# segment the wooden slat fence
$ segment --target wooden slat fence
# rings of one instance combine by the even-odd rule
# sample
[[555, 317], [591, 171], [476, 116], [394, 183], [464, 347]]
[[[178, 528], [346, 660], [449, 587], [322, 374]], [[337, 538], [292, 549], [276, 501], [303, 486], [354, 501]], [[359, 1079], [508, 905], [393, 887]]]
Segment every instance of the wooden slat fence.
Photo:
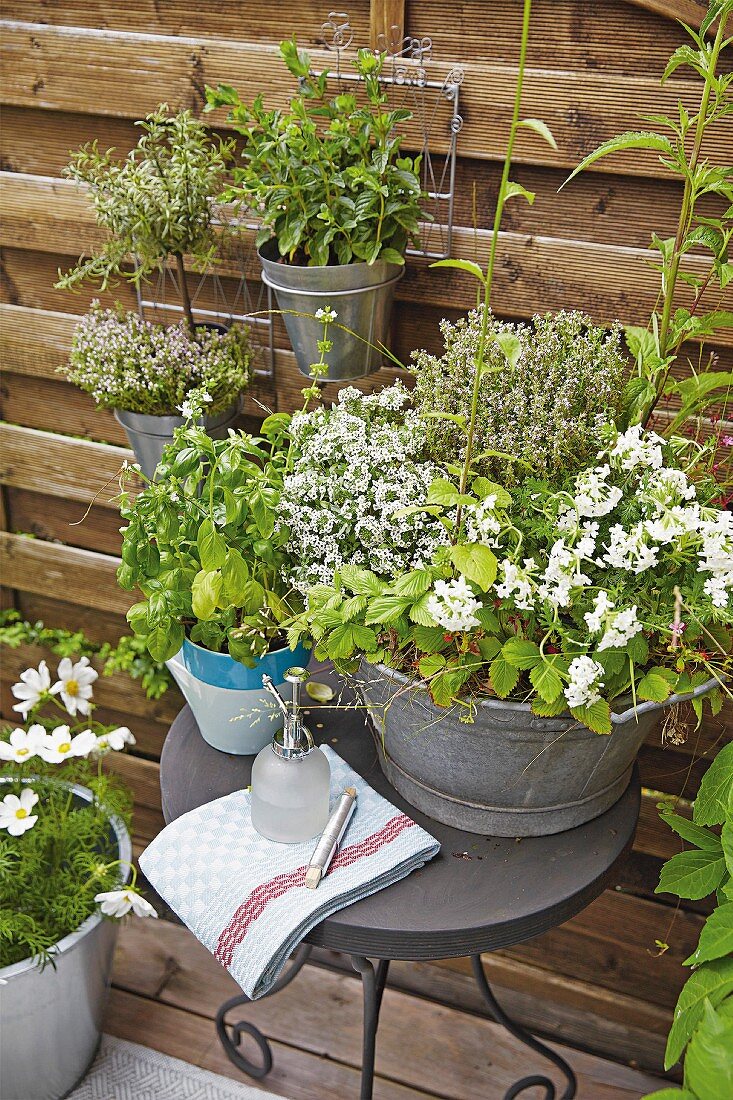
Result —
[[[4, 515], [0, 551], [3, 584], [22, 613], [52, 626], [80, 627], [97, 640], [115, 640], [125, 628], [123, 615], [133, 598], [114, 584], [120, 543], [114, 497], [117, 469], [130, 454], [120, 425], [61, 377], [75, 324], [93, 297], [134, 305], [128, 284], [105, 294], [58, 292], [52, 284], [99, 237], [85, 194], [59, 175], [71, 148], [94, 138], [125, 153], [139, 136], [133, 122], [161, 102], [201, 109], [205, 83], [231, 82], [247, 97], [263, 90], [267, 103], [285, 103], [293, 85], [275, 55], [278, 40], [292, 30], [319, 65], [328, 63], [319, 29], [328, 12], [315, 0], [287, 0], [277, 5], [213, 1], [195, 8], [183, 0], [6, 0], [2, 50], [4, 119], [0, 143], [2, 294], [0, 325], [4, 354], [0, 440], [0, 485]], [[558, 308], [583, 308], [599, 321], [646, 322], [656, 296], [656, 274], [649, 268], [650, 233], [673, 234], [680, 194], [650, 155], [612, 158], [557, 193], [570, 168], [597, 143], [639, 123], [636, 112], [670, 110], [695, 100], [696, 84], [680, 72], [662, 90], [657, 82], [667, 57], [681, 40], [675, 17], [699, 24], [706, 5], [695, 0], [536, 0], [523, 111], [546, 120], [558, 140], [557, 152], [527, 133], [518, 144], [514, 177], [538, 195], [534, 206], [510, 204], [500, 242], [495, 297], [496, 312], [515, 319]], [[692, 949], [704, 916], [704, 903], [675, 907], [653, 893], [661, 861], [680, 848], [677, 839], [658, 822], [655, 791], [692, 797], [715, 748], [733, 732], [728, 708], [678, 745], [663, 746], [659, 734], [649, 737], [639, 760], [646, 792], [634, 853], [613, 886], [584, 913], [547, 935], [486, 960], [500, 994], [526, 1024], [591, 1050], [658, 1070], [672, 1008], [685, 975], [680, 963]], [[485, 259], [512, 98], [521, 7], [517, 0], [352, 0], [349, 13], [359, 43], [397, 24], [416, 37], [432, 36], [436, 58], [465, 66], [457, 178], [455, 254]], [[132, 725], [138, 741], [134, 754], [118, 758], [117, 765], [136, 791], [136, 846], [153, 837], [161, 825], [157, 762], [167, 729], [181, 702], [175, 689], [154, 703], [123, 676], [99, 680], [100, 717]], [[439, 350], [438, 319], [456, 316], [474, 303], [474, 286], [459, 273], [429, 272], [424, 261], [414, 260], [398, 288], [392, 347], [405, 364], [413, 347]], [[265, 408], [294, 409], [303, 385], [281, 324], [275, 324], [275, 380], [257, 379], [247, 394], [241, 425], [253, 427]], [[462, 959], [439, 964], [395, 967], [393, 983], [431, 998], [482, 1012]], [[0, 695], [4, 714], [10, 715], [10, 684], [39, 653], [25, 648], [1, 653]], [[705, 152], [712, 160], [730, 160], [731, 123], [712, 134]], [[733, 369], [733, 337], [728, 332], [713, 347], [722, 368]], [[363, 387], [381, 387], [404, 373], [385, 368]], [[259, 267], [250, 246], [245, 275], [256, 291]], [[223, 260], [219, 274], [229, 284], [240, 275], [237, 263]], [[472, 191], [478, 198], [477, 226], [473, 226]], [[691, 343], [688, 358], [697, 363], [701, 349]], [[225, 133], [225, 119], [215, 115], [212, 122]], [[658, 955], [657, 939], [671, 944]]]

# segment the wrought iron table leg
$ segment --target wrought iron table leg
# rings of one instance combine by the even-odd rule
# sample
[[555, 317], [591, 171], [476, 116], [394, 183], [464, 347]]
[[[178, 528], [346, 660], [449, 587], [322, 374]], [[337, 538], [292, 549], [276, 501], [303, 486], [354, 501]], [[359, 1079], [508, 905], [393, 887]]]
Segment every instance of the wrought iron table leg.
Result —
[[[517, 1039], [553, 1063], [565, 1077], [567, 1084], [559, 1100], [571, 1100], [576, 1096], [577, 1081], [573, 1070], [562, 1057], [538, 1040], [510, 1018], [499, 1005], [487, 980], [480, 956], [474, 954], [471, 958], [472, 967], [478, 986], [488, 1005], [493, 1018], [501, 1024]], [[513, 1084], [505, 1094], [504, 1100], [512, 1100], [525, 1090], [534, 1087], [545, 1087], [545, 1100], [556, 1100], [556, 1086], [548, 1076], [536, 1074], [524, 1077]]]
[[374, 1073], [376, 1038], [381, 1004], [389, 967], [389, 960], [379, 960], [376, 969], [370, 960], [362, 956], [351, 955], [351, 963], [361, 976], [363, 991], [363, 1044], [360, 1100], [372, 1100]]
[[[271, 1070], [273, 1062], [272, 1051], [267, 1037], [254, 1025], [244, 1020], [231, 1025], [231, 1036], [225, 1022], [225, 1016], [231, 1010], [252, 1001], [246, 994], [240, 994], [224, 1003], [218, 1010], [215, 1023], [217, 1034], [227, 1056], [233, 1064], [243, 1072], [256, 1079], [264, 1078]], [[286, 987], [297, 975], [307, 960], [312, 950], [311, 945], [301, 944], [294, 956], [290, 966], [273, 986], [267, 996], [270, 996]], [[262, 1054], [262, 1064], [258, 1065], [247, 1058], [238, 1049], [244, 1034], [251, 1036]]]

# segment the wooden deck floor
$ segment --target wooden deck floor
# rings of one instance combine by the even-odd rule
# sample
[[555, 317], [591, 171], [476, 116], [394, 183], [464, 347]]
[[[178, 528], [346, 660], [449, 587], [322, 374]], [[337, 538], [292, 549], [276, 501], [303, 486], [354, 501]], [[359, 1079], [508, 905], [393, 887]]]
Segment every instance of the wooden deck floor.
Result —
[[[237, 985], [185, 928], [165, 921], [129, 922], [121, 932], [105, 1029], [113, 1035], [151, 1047], [207, 1069], [238, 1079], [239, 1075], [220, 1048], [212, 1020], [221, 1002], [239, 992]], [[378, 1042], [375, 1100], [500, 1100], [509, 1084], [525, 1073], [546, 1072], [546, 1063], [493, 1023], [477, 1015], [444, 1006], [388, 987], [385, 993]], [[238, 1011], [239, 1017], [253, 1020], [272, 1041], [275, 1067], [260, 1087], [293, 1100], [352, 1100], [358, 1097], [361, 1032], [361, 992], [358, 977], [310, 964], [284, 992]], [[635, 1100], [665, 1083], [648, 1075], [568, 1047], [556, 1045], [578, 1073], [579, 1100]], [[541, 1092], [524, 1093], [531, 1100]]]

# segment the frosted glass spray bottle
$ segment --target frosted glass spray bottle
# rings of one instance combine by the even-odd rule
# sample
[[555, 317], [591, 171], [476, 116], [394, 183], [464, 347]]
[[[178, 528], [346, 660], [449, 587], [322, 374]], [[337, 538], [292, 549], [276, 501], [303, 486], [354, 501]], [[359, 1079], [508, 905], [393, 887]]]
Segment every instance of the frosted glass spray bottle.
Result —
[[309, 840], [324, 830], [329, 817], [330, 771], [328, 760], [317, 746], [301, 718], [299, 694], [301, 685], [307, 681], [309, 673], [299, 666], [286, 670], [284, 680], [292, 685], [292, 700], [289, 706], [284, 702], [268, 675], [262, 675], [263, 685], [276, 702], [284, 717], [284, 727], [276, 733], [271, 744], [265, 746], [256, 757], [252, 770], [251, 814], [253, 827], [264, 837], [282, 843], [295, 843]]

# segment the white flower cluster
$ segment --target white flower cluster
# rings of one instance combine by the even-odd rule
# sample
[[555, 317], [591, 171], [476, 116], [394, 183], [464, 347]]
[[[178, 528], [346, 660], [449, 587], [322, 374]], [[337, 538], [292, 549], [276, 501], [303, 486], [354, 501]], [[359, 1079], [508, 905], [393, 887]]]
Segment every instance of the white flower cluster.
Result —
[[569, 682], [564, 691], [565, 697], [570, 708], [589, 706], [601, 699], [600, 689], [604, 686], [601, 677], [604, 671], [602, 666], [591, 658], [584, 655], [574, 658], [571, 662], [569, 668]]
[[466, 509], [466, 534], [469, 541], [474, 542], [481, 542], [494, 548], [499, 545], [497, 537], [503, 526], [495, 513], [497, 498], [495, 494], [491, 494], [475, 506]]
[[[525, 559], [523, 568], [509, 557], [500, 562], [497, 596], [512, 599], [518, 609], [534, 610], [543, 600], [556, 608], [568, 608], [590, 585], [600, 588], [593, 611], [584, 616], [591, 635], [605, 629], [599, 648], [623, 647], [642, 627], [637, 618], [638, 607], [615, 607], [596, 572], [613, 570], [638, 576], [655, 567], [665, 568], [666, 555], [682, 551], [696, 555], [698, 572], [709, 574], [702, 588], [716, 608], [727, 608], [733, 591], [733, 515], [723, 510], [701, 506], [696, 499], [696, 490], [682, 470], [665, 468], [661, 437], [635, 426], [619, 436], [611, 446], [597, 457], [603, 461], [575, 477], [571, 493], [562, 498], [556, 528], [561, 537], [553, 541], [548, 552], [534, 551], [534, 557]], [[635, 516], [633, 521], [614, 521], [618, 514]], [[599, 521], [607, 517], [603, 535]]]
[[427, 611], [445, 631], [456, 632], [467, 631], [479, 625], [479, 620], [476, 615], [481, 606], [470, 586], [463, 577], [448, 581], [440, 580], [435, 582], [433, 590], [427, 601]]
[[447, 540], [443, 526], [424, 512], [401, 514], [406, 509], [425, 504], [431, 482], [441, 473], [436, 467], [421, 460], [424, 431], [416, 413], [407, 408], [411, 396], [400, 383], [367, 397], [351, 386], [339, 392], [339, 402], [330, 409], [319, 409], [293, 417], [292, 432], [296, 453], [291, 472], [285, 479], [279, 506], [279, 527], [289, 529], [288, 549], [295, 564], [289, 579], [301, 592], [318, 583], [331, 583], [336, 568], [345, 563], [365, 566], [386, 579], [429, 561], [436, 547]]
[[597, 648], [600, 651], [611, 648], [623, 648], [643, 627], [637, 618], [637, 606], [614, 612], [614, 604], [603, 589], [595, 598], [592, 612], [588, 612], [584, 616], [590, 635], [596, 635], [603, 630], [603, 635]]

